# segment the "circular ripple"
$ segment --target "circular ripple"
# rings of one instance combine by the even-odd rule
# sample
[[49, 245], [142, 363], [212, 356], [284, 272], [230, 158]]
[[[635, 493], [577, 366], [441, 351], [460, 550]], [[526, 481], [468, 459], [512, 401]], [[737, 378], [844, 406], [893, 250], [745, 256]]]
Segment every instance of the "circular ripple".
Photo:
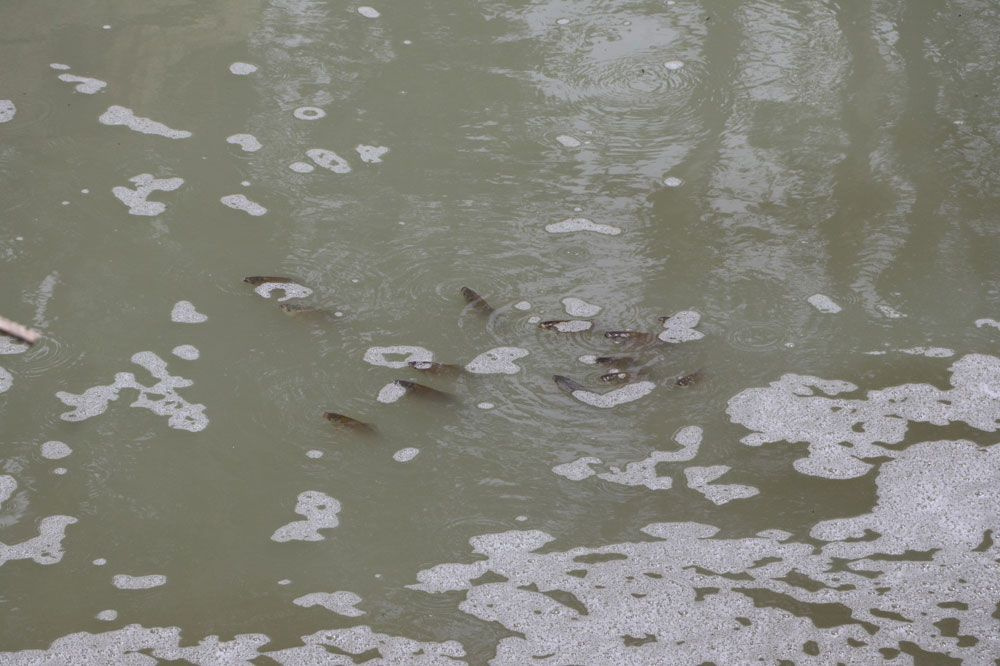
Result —
[[24, 366], [20, 374], [31, 377], [37, 377], [56, 369], [64, 369], [76, 365], [82, 360], [84, 353], [82, 349], [74, 349], [70, 343], [61, 341], [56, 338], [45, 335], [23, 355]]
[[16, 98], [11, 98], [16, 107], [16, 113], [13, 119], [3, 125], [4, 134], [13, 134], [44, 120], [50, 116], [52, 111], [51, 105], [43, 99], [20, 96]]
[[739, 350], [751, 352], [770, 352], [784, 349], [789, 340], [789, 332], [787, 327], [780, 322], [768, 321], [745, 321], [741, 322], [732, 322], [725, 334], [725, 338], [729, 345]]

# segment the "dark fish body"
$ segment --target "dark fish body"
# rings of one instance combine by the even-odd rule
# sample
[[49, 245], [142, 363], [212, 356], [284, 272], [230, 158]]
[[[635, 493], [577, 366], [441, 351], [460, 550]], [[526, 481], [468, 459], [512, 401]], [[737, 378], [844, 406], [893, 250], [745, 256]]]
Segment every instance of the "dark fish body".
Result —
[[667, 316], [663, 316], [657, 317], [657, 321], [661, 324], [665, 324], [667, 321], [673, 317], [673, 315], [665, 315]]
[[256, 286], [267, 283], [291, 283], [296, 281], [288, 277], [269, 276], [250, 276], [244, 278], [243, 282]]
[[608, 331], [604, 333], [604, 337], [614, 341], [624, 341], [647, 342], [655, 337], [651, 334], [637, 331], [625, 330], [616, 330], [614, 331]]
[[570, 394], [576, 391], [583, 390], [587, 390], [583, 385], [567, 377], [559, 375], [553, 375], [553, 379], [558, 387], [564, 391]]
[[462, 366], [451, 364], [438, 363], [429, 361], [409, 361], [408, 366], [412, 369], [434, 375], [450, 375], [462, 373], [464, 369]]
[[699, 370], [682, 376], [677, 379], [674, 385], [681, 387], [687, 387], [699, 383], [704, 377], [703, 371], [699, 369]]
[[599, 380], [604, 383], [624, 383], [630, 381], [632, 376], [627, 372], [612, 372], [600, 376]]
[[375, 428], [371, 424], [365, 423], [347, 416], [338, 413], [330, 412], [323, 412], [323, 418], [336, 426], [340, 426], [361, 432], [370, 433], [375, 433]]
[[405, 389], [407, 392], [419, 397], [442, 401], [453, 401], [454, 397], [452, 394], [417, 383], [408, 380], [398, 379], [395, 384]]
[[494, 312], [494, 308], [479, 294], [470, 288], [462, 286], [460, 290], [463, 297], [467, 303], [471, 305], [477, 310], [485, 314], [490, 314]]
[[623, 356], [618, 357], [612, 356], [602, 356], [595, 359], [595, 363], [599, 365], [613, 365], [630, 366], [635, 364], [637, 360], [633, 357]]

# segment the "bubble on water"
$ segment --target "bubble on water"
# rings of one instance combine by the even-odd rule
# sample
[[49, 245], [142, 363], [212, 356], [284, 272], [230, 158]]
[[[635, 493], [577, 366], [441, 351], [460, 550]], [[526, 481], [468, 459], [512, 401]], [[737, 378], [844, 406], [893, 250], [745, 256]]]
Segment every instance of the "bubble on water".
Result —
[[565, 297], [561, 301], [568, 315], [575, 317], [594, 317], [601, 311], [601, 307], [587, 302], [581, 299], [574, 297]]
[[823, 313], [838, 313], [843, 309], [829, 297], [823, 294], [817, 293], [807, 298], [807, 300], [814, 308]]
[[144, 216], [156, 216], [166, 211], [166, 205], [160, 202], [148, 201], [147, 197], [155, 191], [163, 191], [168, 192], [177, 190], [186, 181], [178, 177], [171, 177], [160, 179], [155, 178], [152, 174], [145, 173], [129, 178], [130, 182], [135, 185], [135, 190], [124, 186], [117, 186], [111, 189], [114, 196], [127, 206], [131, 215]]
[[361, 6], [357, 8], [357, 12], [364, 17], [373, 19], [380, 17], [380, 12], [372, 7], [368, 6]]
[[298, 173], [310, 173], [314, 171], [315, 167], [309, 163], [303, 162], [295, 162], [289, 165], [289, 169], [290, 169]]
[[100, 612], [95, 615], [96, 619], [107, 622], [110, 622], [116, 620], [118, 616], [118, 611], [111, 609], [100, 611]]
[[338, 527], [339, 522], [338, 515], [341, 509], [341, 505], [339, 501], [319, 491], [304, 491], [298, 495], [294, 513], [304, 516], [306, 520], [294, 521], [279, 528], [272, 534], [271, 540], [278, 542], [286, 542], [295, 540], [304, 541], [319, 541], [325, 538], [319, 531]]
[[165, 361], [151, 351], [144, 351], [132, 355], [132, 362], [146, 369], [158, 382], [150, 386], [141, 385], [132, 373], [126, 372], [116, 373], [113, 384], [93, 386], [80, 394], [58, 391], [55, 396], [74, 410], [59, 415], [62, 420], [73, 422], [82, 421], [104, 413], [111, 402], [119, 398], [120, 390], [129, 389], [138, 391], [138, 397], [129, 406], [146, 409], [160, 416], [168, 416], [168, 427], [195, 432], [199, 432], [208, 426], [210, 420], [204, 415], [205, 405], [188, 402], [177, 393], [178, 389], [191, 386], [194, 382], [183, 377], [170, 375]]
[[264, 282], [254, 288], [255, 293], [266, 299], [271, 299], [271, 294], [275, 291], [281, 291], [284, 295], [276, 300], [280, 302], [292, 299], [303, 298], [307, 297], [313, 293], [312, 289], [303, 285], [293, 282]]
[[130, 108], [115, 105], [109, 107], [98, 119], [100, 123], [109, 126], [123, 125], [132, 130], [144, 134], [161, 136], [173, 139], [183, 139], [191, 136], [191, 132], [183, 130], [175, 130], [163, 124], [147, 118], [136, 116]]
[[694, 329], [700, 322], [700, 314], [695, 311], [681, 311], [671, 316], [664, 321], [663, 326], [664, 330], [657, 337], [662, 341], [670, 343], [680, 343], [690, 341], [698, 340], [704, 337], [704, 334]]
[[80, 76], [65, 73], [58, 76], [59, 80], [70, 83], [76, 83], [75, 91], [85, 94], [94, 94], [99, 92], [107, 86], [106, 82], [102, 80], [90, 77]]
[[521, 301], [513, 305], [516, 310], [526, 311], [531, 309], [531, 304], [527, 301]]
[[322, 108], [311, 106], [302, 106], [293, 110], [293, 115], [296, 119], [303, 120], [315, 120], [324, 118], [326, 116], [326, 112]]
[[245, 152], [255, 152], [261, 149], [262, 145], [258, 139], [253, 135], [248, 133], [239, 133], [228, 136], [226, 140], [229, 144], [237, 145]]
[[1000, 329], [1000, 321], [990, 318], [983, 318], [975, 320], [975, 325], [978, 329], [986, 326], [995, 328]]
[[380, 146], [360, 144], [355, 147], [355, 149], [364, 163], [381, 163], [382, 161], [381, 157], [389, 152], [389, 148], [384, 146]]
[[306, 608], [320, 606], [334, 613], [347, 617], [358, 617], [366, 613], [354, 607], [362, 601], [361, 597], [351, 592], [345, 591], [338, 591], [333, 593], [325, 593], [317, 592], [304, 595], [293, 600], [293, 604]]
[[268, 212], [265, 207], [249, 199], [244, 194], [233, 194], [221, 197], [220, 201], [224, 205], [230, 208], [243, 211], [252, 216], [263, 216]]
[[107, 30], [109, 30], [113, 27], [109, 24], [104, 24], [103, 26], [102, 24], [102, 29]]
[[80, 190], [80, 192], [83, 194], [89, 194], [90, 192], [91, 191], [87, 188], [85, 188]]
[[394, 381], [387, 384], [381, 388], [377, 396], [377, 401], [381, 403], [389, 404], [396, 402], [406, 394], [406, 389], [398, 381]]
[[61, 202], [61, 205], [66, 206], [67, 206], [71, 203], [69, 201], [65, 201], [65, 200]]
[[186, 345], [180, 345], [174, 348], [172, 352], [175, 356], [184, 360], [197, 360], [200, 356], [200, 351], [194, 346], [184, 344]]
[[597, 355], [592, 354], [588, 354], [579, 356], [577, 360], [582, 363], [586, 365], [595, 365], [597, 361]]
[[403, 42], [404, 45], [410, 45], [413, 43], [412, 40], [406, 39], [404, 39]]
[[284, 586], [290, 585], [292, 581], [289, 579], [282, 579], [276, 582], [279, 583], [277, 584]]
[[338, 174], [345, 174], [351, 172], [351, 168], [348, 162], [333, 151], [319, 148], [306, 150], [306, 155], [318, 166]]
[[730, 471], [731, 467], [724, 465], [716, 465], [707, 467], [689, 467], [684, 470], [688, 488], [701, 493], [710, 501], [717, 505], [722, 505], [737, 499], [744, 499], [757, 495], [760, 491], [755, 487], [738, 484], [715, 484], [711, 483]]
[[604, 409], [611, 408], [636, 401], [649, 394], [656, 386], [652, 381], [639, 381], [621, 387], [603, 394], [596, 393], [586, 390], [574, 390], [571, 395], [576, 399], [588, 405]]
[[568, 135], [560, 135], [555, 138], [561, 145], [565, 147], [574, 148], [578, 147], [582, 145], [581, 141], [572, 136]]
[[523, 515], [519, 515], [515, 517], [515, 520], [519, 522], [523, 522], [528, 520], [528, 516]]
[[202, 323], [208, 320], [208, 316], [198, 312], [195, 307], [190, 301], [183, 300], [175, 303], [171, 312], [171, 321], [177, 323], [186, 323], [193, 324]]
[[234, 62], [229, 67], [230, 72], [235, 75], [243, 76], [251, 74], [257, 71], [258, 67], [252, 64], [243, 62]]
[[669, 70], [674, 71], [678, 70], [684, 67], [684, 62], [677, 60], [672, 60], [664, 63], [664, 67]]
[[525, 349], [514, 347], [497, 347], [482, 353], [477, 356], [464, 367], [467, 371], [476, 374], [516, 374], [521, 368], [512, 362], [526, 356], [530, 353]]
[[133, 590], [148, 589], [165, 585], [167, 581], [166, 575], [154, 574], [135, 576], [124, 574], [118, 574], [113, 576], [112, 583], [116, 588], [124, 590]]
[[[433, 353], [425, 348], [417, 346], [396, 345], [384, 347], [373, 347], [366, 350], [363, 359], [367, 364], [398, 369], [408, 367], [409, 362], [429, 362], [433, 360]], [[405, 355], [404, 359], [394, 360], [386, 357]]]
[[560, 18], [556, 20], [556, 24], [561, 25], [565, 25], [569, 23], [571, 21], [567, 18]]
[[411, 447], [407, 447], [397, 451], [393, 454], [393, 458], [396, 462], [403, 463], [413, 460], [420, 452], [418, 448]]
[[683, 184], [683, 180], [681, 178], [673, 176], [668, 177], [664, 178], [663, 183], [665, 186], [673, 188], [679, 187]]
[[313, 449], [306, 452], [306, 456], [311, 459], [318, 459], [323, 457], [324, 452], [320, 450]]
[[68, 472], [67, 468], [61, 467], [57, 467], [52, 470], [52, 473], [56, 475], [60, 475], [61, 476], [67, 474]]
[[58, 70], [70, 70], [71, 66], [61, 63], [50, 63], [49, 65], [51, 69]]
[[490, 402], [481, 402], [477, 404], [477, 408], [484, 410], [490, 410], [495, 408], [495, 404]]
[[243, 180], [245, 181], [241, 181], [241, 186], [246, 187], [252, 186], [250, 181]]
[[586, 218], [570, 218], [563, 221], [546, 225], [545, 230], [550, 233], [556, 234], [580, 232], [592, 232], [607, 235], [619, 235], [622, 230], [617, 227], [609, 225], [595, 223]]
[[104, 566], [107, 564], [107, 560], [104, 558], [97, 558], [92, 561], [93, 566]]
[[60, 441], [47, 441], [41, 445], [41, 454], [43, 458], [54, 460], [61, 459], [71, 455], [72, 451], [71, 447]]
[[541, 322], [541, 318], [537, 316], [533, 316], [528, 318], [528, 323], [532, 324], [536, 324]]
[[0, 542], [0, 566], [10, 561], [25, 559], [29, 559], [39, 564], [48, 565], [58, 563], [63, 557], [62, 541], [65, 537], [65, 530], [67, 526], [79, 522], [75, 517], [64, 515], [53, 515], [41, 519], [38, 525], [39, 534], [21, 543], [10, 545]]

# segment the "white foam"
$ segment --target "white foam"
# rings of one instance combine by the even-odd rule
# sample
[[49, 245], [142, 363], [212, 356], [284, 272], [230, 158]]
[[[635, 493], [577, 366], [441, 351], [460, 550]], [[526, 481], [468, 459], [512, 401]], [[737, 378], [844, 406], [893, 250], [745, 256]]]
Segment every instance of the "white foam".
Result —
[[381, 163], [382, 161], [381, 157], [389, 152], [389, 148], [384, 146], [380, 146], [360, 144], [355, 147], [355, 149], [364, 163]]
[[522, 311], [526, 311], [531, 309], [531, 304], [527, 301], [521, 301], [512, 306], [516, 309]]
[[595, 475], [596, 473], [590, 466], [602, 464], [602, 460], [592, 456], [586, 456], [570, 462], [557, 465], [552, 468], [553, 472], [558, 475], [574, 481], [580, 481]]
[[68, 470], [66, 468], [62, 467], [57, 467], [52, 470], [52, 473], [56, 475], [63, 475], [67, 474]]
[[371, 18], [372, 19], [377, 18], [381, 15], [379, 11], [369, 6], [360, 6], [357, 10], [359, 14], [367, 18]]
[[995, 328], [1000, 329], [1000, 321], [990, 318], [983, 318], [975, 320], [975, 325], [977, 328], [981, 328], [985, 326], [989, 326]]
[[124, 186], [117, 186], [112, 189], [113, 195], [129, 208], [129, 214], [140, 216], [154, 216], [163, 213], [166, 209], [166, 205], [160, 202], [148, 201], [148, 196], [155, 191], [175, 191], [184, 183], [183, 179], [178, 177], [157, 179], [151, 174], [145, 173], [130, 178], [130, 182], [136, 186], [134, 190]]
[[490, 410], [495, 408], [495, 404], [490, 402], [481, 402], [477, 404], [477, 408], [484, 410]]
[[377, 396], [377, 401], [381, 403], [388, 404], [396, 402], [406, 394], [406, 389], [396, 381], [393, 381], [382, 387]]
[[572, 136], [568, 135], [560, 135], [555, 138], [562, 146], [572, 148], [580, 147], [582, 145], [581, 141]]
[[286, 542], [295, 540], [304, 541], [319, 541], [325, 539], [320, 530], [337, 528], [339, 522], [338, 515], [341, 509], [340, 502], [324, 493], [317, 491], [304, 491], [298, 495], [294, 513], [304, 516], [306, 520], [294, 521], [279, 528], [272, 534], [271, 539], [277, 542]]
[[60, 63], [50, 63], [50, 68], [56, 70], [70, 70], [71, 66], [66, 64]]
[[300, 120], [316, 120], [324, 118], [326, 116], [326, 112], [322, 108], [311, 106], [302, 106], [293, 110], [293, 117]]
[[202, 323], [208, 320], [208, 316], [198, 312], [190, 301], [183, 300], [175, 303], [171, 312], [171, 321], [177, 323], [186, 323], [193, 324]]
[[65, 458], [72, 453], [72, 448], [60, 441], [47, 441], [41, 445], [41, 454], [43, 458], [54, 460]]
[[0, 124], [8, 122], [14, 118], [16, 114], [16, 107], [12, 100], [6, 99], [0, 99]]
[[588, 354], [586, 355], [582, 355], [578, 357], [578, 361], [584, 364], [589, 365], [596, 365], [597, 356], [592, 354]]
[[323, 457], [324, 453], [323, 451], [314, 449], [306, 452], [306, 456], [311, 459], [318, 459]]
[[306, 608], [320, 606], [334, 613], [347, 617], [358, 617], [366, 613], [354, 607], [362, 601], [361, 597], [351, 592], [345, 591], [338, 591], [333, 593], [325, 593], [319, 592], [307, 594], [293, 600], [293, 604]]
[[9, 475], [0, 475], [0, 508], [11, 497], [16, 490], [18, 485], [15, 478]]
[[97, 558], [92, 561], [93, 566], [104, 566], [107, 564], [107, 560], [104, 558]]
[[420, 452], [418, 448], [412, 447], [407, 447], [396, 451], [393, 455], [393, 459], [397, 462], [404, 463], [413, 460]]
[[318, 148], [306, 150], [307, 155], [317, 166], [339, 174], [343, 174], [351, 172], [351, 168], [348, 162], [332, 151]]
[[807, 300], [814, 308], [823, 313], [838, 313], [843, 309], [829, 297], [823, 294], [817, 293], [807, 298]]
[[0, 393], [4, 393], [10, 389], [13, 383], [13, 376], [7, 370], [0, 366]]
[[243, 62], [234, 62], [229, 67], [230, 72], [235, 75], [243, 76], [251, 74], [257, 71], [258, 67], [252, 64]]
[[593, 327], [593, 322], [584, 320], [570, 320], [566, 321], [560, 321], [552, 325], [552, 328], [561, 333], [570, 333], [583, 332], [589, 330]]
[[200, 351], [195, 347], [191, 345], [178, 345], [171, 351], [175, 356], [184, 360], [197, 360], [200, 356]]
[[574, 297], [565, 297], [561, 301], [568, 315], [575, 317], [594, 317], [601, 311], [601, 307], [587, 302], [581, 299]]
[[[384, 347], [373, 347], [366, 350], [363, 359], [368, 364], [396, 369], [408, 367], [408, 362], [429, 362], [433, 360], [433, 353], [425, 348], [417, 346], [396, 345]], [[402, 360], [393, 360], [386, 357], [390, 356], [398, 356], [405, 355]]]
[[163, 124], [147, 118], [136, 116], [130, 108], [115, 105], [109, 107], [98, 119], [101, 124], [112, 126], [123, 125], [134, 131], [144, 134], [161, 136], [173, 139], [181, 139], [191, 137], [191, 132], [183, 130], [175, 130]]
[[66, 405], [74, 409], [60, 415], [61, 420], [75, 422], [85, 420], [104, 413], [110, 402], [117, 400], [122, 389], [132, 389], [138, 391], [138, 398], [129, 406], [146, 409], [160, 416], [168, 416], [168, 427], [197, 433], [208, 426], [210, 420], [204, 415], [205, 405], [188, 402], [177, 393], [178, 389], [191, 386], [194, 382], [183, 377], [169, 375], [165, 361], [151, 351], [144, 351], [132, 355], [132, 362], [144, 368], [158, 381], [150, 387], [140, 384], [132, 373], [126, 372], [116, 373], [113, 384], [93, 386], [80, 395], [59, 391], [55, 395]]
[[476, 374], [516, 374], [521, 368], [512, 362], [530, 354], [527, 350], [516, 347], [497, 347], [482, 353], [477, 356], [464, 367], [467, 371]]
[[684, 472], [688, 487], [701, 493], [710, 501], [717, 505], [722, 505], [734, 500], [748, 498], [759, 494], [759, 489], [749, 486], [738, 484], [719, 484], [709, 485], [729, 471], [731, 467], [724, 465], [704, 467], [695, 466], [686, 468]]
[[672, 60], [664, 63], [664, 67], [669, 70], [674, 71], [678, 70], [684, 67], [684, 62], [676, 60]]
[[61, 81], [71, 83], [76, 83], [75, 91], [85, 94], [94, 94], [99, 92], [107, 86], [106, 82], [102, 80], [90, 77], [80, 76], [65, 73], [58, 76]]
[[243, 211], [252, 216], [260, 216], [264, 215], [268, 212], [265, 207], [249, 199], [244, 194], [234, 194], [221, 197], [220, 201], [224, 205], [230, 208]]
[[621, 229], [614, 226], [602, 224], [597, 224], [586, 218], [570, 218], [563, 221], [546, 225], [545, 230], [550, 233], [556, 234], [580, 232], [592, 232], [607, 235], [617, 235], [621, 233]]
[[291, 584], [292, 581], [289, 579], [282, 579], [276, 582], [279, 583], [277, 584], [284, 586]]
[[954, 350], [948, 348], [916, 346], [911, 348], [898, 349], [899, 352], [911, 355], [925, 356], [931, 358], [948, 358], [954, 356]]
[[663, 179], [663, 184], [668, 187], [675, 188], [680, 186], [683, 184], [683, 180], [681, 178], [673, 176], [669, 176]]
[[229, 144], [237, 145], [245, 152], [250, 152], [250, 153], [258, 151], [262, 148], [262, 144], [260, 142], [254, 135], [247, 133], [239, 133], [228, 136], [226, 140]]
[[67, 526], [78, 522], [75, 517], [64, 515], [53, 515], [41, 519], [38, 526], [39, 531], [38, 535], [18, 544], [8, 545], [0, 542], [0, 566], [10, 561], [25, 559], [29, 559], [39, 564], [48, 565], [58, 563], [63, 557], [62, 541], [65, 537], [65, 530]]
[[265, 282], [255, 287], [254, 290], [258, 295], [266, 299], [270, 299], [273, 291], [281, 291], [283, 296], [277, 299], [280, 303], [291, 299], [307, 297], [313, 293], [312, 289], [303, 285], [292, 282]]
[[556, 19], [556, 24], [559, 25], [565, 25], [569, 23], [571, 21], [567, 18], [563, 18]]
[[661, 341], [672, 343], [679, 343], [697, 340], [703, 338], [704, 334], [694, 329], [700, 321], [700, 314], [694, 311], [682, 311], [673, 315], [666, 320], [663, 325], [664, 330], [657, 336]]
[[134, 576], [126, 574], [118, 574], [113, 576], [112, 583], [116, 588], [124, 590], [133, 590], [148, 589], [165, 585], [167, 581], [167, 577], [159, 574], [154, 574], [138, 576]]
[[289, 167], [292, 171], [299, 173], [310, 173], [314, 171], [315, 167], [309, 163], [303, 162], [295, 162], [289, 165]]
[[577, 390], [572, 392], [572, 396], [578, 400], [591, 406], [602, 408], [611, 408], [638, 400], [650, 393], [657, 386], [651, 381], [639, 381], [621, 387], [606, 393], [601, 394], [585, 390]]
[[96, 619], [106, 622], [110, 622], [115, 621], [118, 617], [118, 611], [111, 609], [100, 611], [100, 612], [95, 615]]

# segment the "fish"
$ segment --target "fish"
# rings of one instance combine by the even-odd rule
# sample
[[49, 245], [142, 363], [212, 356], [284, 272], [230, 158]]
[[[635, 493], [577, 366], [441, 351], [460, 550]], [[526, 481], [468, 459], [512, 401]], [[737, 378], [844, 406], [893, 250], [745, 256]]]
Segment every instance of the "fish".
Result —
[[647, 342], [655, 338], [654, 334], [629, 330], [615, 330], [605, 332], [604, 337], [617, 342], [629, 341], [638, 342]]
[[633, 357], [625, 356], [615, 357], [617, 356], [601, 356], [595, 358], [595, 363], [599, 365], [615, 365], [630, 366], [635, 364], [637, 360]]
[[323, 412], [323, 418], [336, 426], [340, 426], [360, 432], [369, 433], [374, 433], [376, 428], [372, 425], [341, 414], [333, 412]]
[[664, 324], [674, 316], [672, 313], [671, 315], [669, 315], [661, 316], [657, 317], [657, 321], [661, 324]]
[[681, 376], [675, 381], [675, 385], [681, 387], [691, 386], [700, 382], [705, 377], [702, 369], [697, 370], [697, 371]]
[[411, 381], [402, 379], [397, 379], [394, 383], [408, 392], [406, 393], [412, 393], [416, 396], [446, 402], [452, 402], [455, 398], [452, 394]]
[[632, 377], [631, 373], [618, 371], [614, 371], [600, 376], [599, 380], [604, 383], [624, 383], [630, 381]]
[[494, 310], [482, 296], [470, 288], [464, 286], [459, 290], [467, 303], [477, 310], [484, 314], [492, 314]]
[[553, 375], [553, 379], [558, 387], [570, 395], [575, 391], [588, 390], [583, 385], [576, 381], [567, 377], [559, 375]]
[[251, 276], [243, 278], [243, 282], [255, 286], [267, 283], [291, 283], [296, 282], [294, 279], [285, 277], [271, 276]]
[[458, 365], [433, 362], [429, 361], [410, 361], [407, 365], [412, 369], [434, 375], [452, 375], [464, 372], [464, 368]]

